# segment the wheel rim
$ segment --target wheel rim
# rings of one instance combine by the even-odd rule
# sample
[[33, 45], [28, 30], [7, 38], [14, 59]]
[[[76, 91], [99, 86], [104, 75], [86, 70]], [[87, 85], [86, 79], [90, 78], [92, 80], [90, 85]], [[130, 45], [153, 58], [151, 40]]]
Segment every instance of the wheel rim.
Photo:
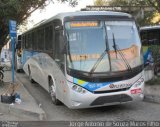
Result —
[[55, 86], [52, 80], [50, 82], [50, 93], [52, 101], [55, 101], [56, 99], [56, 93]]

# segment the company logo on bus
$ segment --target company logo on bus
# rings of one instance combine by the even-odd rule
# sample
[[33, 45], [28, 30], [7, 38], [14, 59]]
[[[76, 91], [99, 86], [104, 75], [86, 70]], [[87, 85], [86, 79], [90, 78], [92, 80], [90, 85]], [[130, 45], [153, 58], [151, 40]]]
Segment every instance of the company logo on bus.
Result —
[[112, 89], [116, 89], [127, 88], [132, 86], [132, 84], [115, 84], [117, 85], [113, 84], [111, 84], [108, 86]]
[[109, 86], [110, 88], [114, 88], [114, 84], [110, 84]]

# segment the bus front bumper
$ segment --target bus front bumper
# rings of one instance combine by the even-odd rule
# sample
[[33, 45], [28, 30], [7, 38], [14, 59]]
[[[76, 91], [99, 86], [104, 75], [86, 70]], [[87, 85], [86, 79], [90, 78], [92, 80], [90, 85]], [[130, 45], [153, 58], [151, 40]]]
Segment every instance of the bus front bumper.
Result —
[[[98, 107], [105, 106], [114, 105], [137, 101], [142, 101], [144, 97], [144, 82], [142, 85], [136, 88], [132, 87], [128, 90], [124, 91], [109, 93], [101, 93], [97, 94], [87, 91], [85, 92], [87, 93], [78, 93], [78, 92], [71, 89], [70, 88], [70, 92], [69, 96], [70, 96], [68, 100], [67, 106], [72, 109], [87, 108]], [[140, 91], [134, 94], [134, 90], [142, 90]]]

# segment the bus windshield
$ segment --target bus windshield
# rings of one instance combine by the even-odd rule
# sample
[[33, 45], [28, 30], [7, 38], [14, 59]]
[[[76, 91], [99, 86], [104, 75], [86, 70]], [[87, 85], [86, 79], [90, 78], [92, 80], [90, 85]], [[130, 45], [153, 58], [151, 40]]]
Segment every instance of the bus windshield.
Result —
[[132, 68], [136, 67], [142, 64], [141, 44], [141, 43], [135, 23], [132, 21], [106, 21], [105, 24], [106, 24], [108, 40], [109, 47], [110, 51], [111, 65], [111, 70], [114, 71], [118, 71], [122, 70], [122, 71], [127, 69], [126, 65], [127, 63], [129, 67]]
[[121, 71], [127, 70], [129, 69], [125, 66], [127, 65], [131, 68], [133, 68], [142, 64], [142, 62], [140, 50], [141, 46], [140, 41], [135, 23], [131, 21], [105, 21], [107, 22], [101, 21], [102, 22], [94, 21], [83, 21], [79, 22], [73, 21], [71, 22], [67, 22], [65, 25], [67, 35], [68, 39], [68, 49], [67, 62], [68, 68], [75, 70], [87, 72], [100, 72]]

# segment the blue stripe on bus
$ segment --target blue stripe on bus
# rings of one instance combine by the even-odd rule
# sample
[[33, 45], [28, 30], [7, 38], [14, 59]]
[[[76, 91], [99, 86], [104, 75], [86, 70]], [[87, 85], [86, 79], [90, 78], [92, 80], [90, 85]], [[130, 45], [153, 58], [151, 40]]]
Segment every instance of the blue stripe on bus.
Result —
[[79, 85], [90, 91], [94, 91], [98, 89], [106, 86], [113, 83], [115, 82], [109, 82], [99, 83], [95, 83], [83, 81], [79, 79], [75, 78], [73, 80], [74, 83]]

